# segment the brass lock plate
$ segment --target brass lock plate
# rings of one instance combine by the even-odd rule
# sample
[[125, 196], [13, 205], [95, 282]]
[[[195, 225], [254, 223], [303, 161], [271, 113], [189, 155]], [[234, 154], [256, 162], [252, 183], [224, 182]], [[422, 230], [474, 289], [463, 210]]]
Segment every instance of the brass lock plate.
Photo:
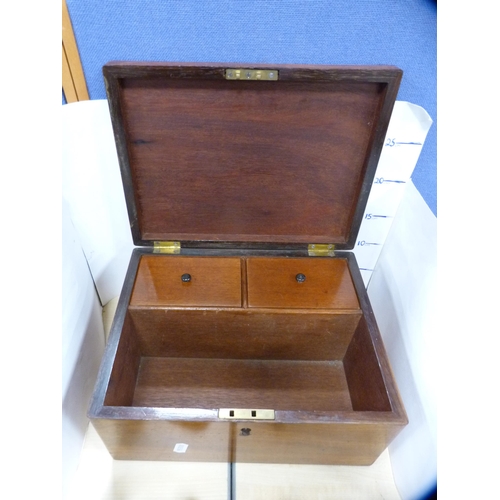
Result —
[[219, 418], [228, 419], [263, 420], [275, 420], [275, 411], [271, 409], [249, 409], [225, 408], [223, 409], [219, 409], [218, 416]]
[[278, 81], [278, 71], [270, 69], [245, 69], [237, 68], [235, 69], [226, 69], [225, 74], [225, 78], [228, 80], [243, 80]]

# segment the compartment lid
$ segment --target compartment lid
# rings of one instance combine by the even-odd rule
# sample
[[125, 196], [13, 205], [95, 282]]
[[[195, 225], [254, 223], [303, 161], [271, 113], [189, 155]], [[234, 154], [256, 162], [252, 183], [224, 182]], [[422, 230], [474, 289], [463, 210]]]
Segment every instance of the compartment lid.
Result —
[[136, 245], [152, 245], [154, 241], [180, 241], [211, 246], [284, 246], [331, 242], [338, 249], [353, 248], [356, 239], [402, 75], [401, 69], [389, 66], [318, 66], [153, 63], [111, 62], [103, 69], [133, 238]]

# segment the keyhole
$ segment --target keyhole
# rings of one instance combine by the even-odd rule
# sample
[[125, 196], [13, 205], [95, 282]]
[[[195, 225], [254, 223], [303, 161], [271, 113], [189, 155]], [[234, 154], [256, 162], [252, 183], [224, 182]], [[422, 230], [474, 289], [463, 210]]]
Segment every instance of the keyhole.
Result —
[[240, 434], [242, 436], [249, 436], [251, 432], [251, 429], [249, 428], [242, 428]]

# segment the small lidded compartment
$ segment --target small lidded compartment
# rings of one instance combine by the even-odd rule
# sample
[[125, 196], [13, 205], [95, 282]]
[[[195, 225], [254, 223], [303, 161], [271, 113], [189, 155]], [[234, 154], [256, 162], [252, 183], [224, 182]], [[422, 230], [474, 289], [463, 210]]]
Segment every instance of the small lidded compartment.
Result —
[[319, 258], [262, 258], [257, 257], [247, 259], [247, 279], [248, 307], [305, 308], [359, 309], [359, 304], [347, 263], [345, 259]]
[[241, 307], [241, 266], [239, 258], [231, 257], [226, 258], [181, 256], [169, 257], [158, 255], [147, 255], [142, 257], [138, 270], [130, 302], [132, 306], [200, 306]]

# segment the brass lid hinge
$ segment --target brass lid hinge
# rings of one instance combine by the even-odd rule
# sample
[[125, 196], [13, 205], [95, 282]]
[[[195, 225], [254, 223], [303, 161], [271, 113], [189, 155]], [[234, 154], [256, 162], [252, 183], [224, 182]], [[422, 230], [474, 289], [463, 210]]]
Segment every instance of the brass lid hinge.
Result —
[[153, 248], [153, 253], [168, 254], [179, 254], [181, 249], [181, 243], [176, 241], [154, 241]]
[[334, 256], [335, 245], [331, 244], [308, 244], [308, 256]]

